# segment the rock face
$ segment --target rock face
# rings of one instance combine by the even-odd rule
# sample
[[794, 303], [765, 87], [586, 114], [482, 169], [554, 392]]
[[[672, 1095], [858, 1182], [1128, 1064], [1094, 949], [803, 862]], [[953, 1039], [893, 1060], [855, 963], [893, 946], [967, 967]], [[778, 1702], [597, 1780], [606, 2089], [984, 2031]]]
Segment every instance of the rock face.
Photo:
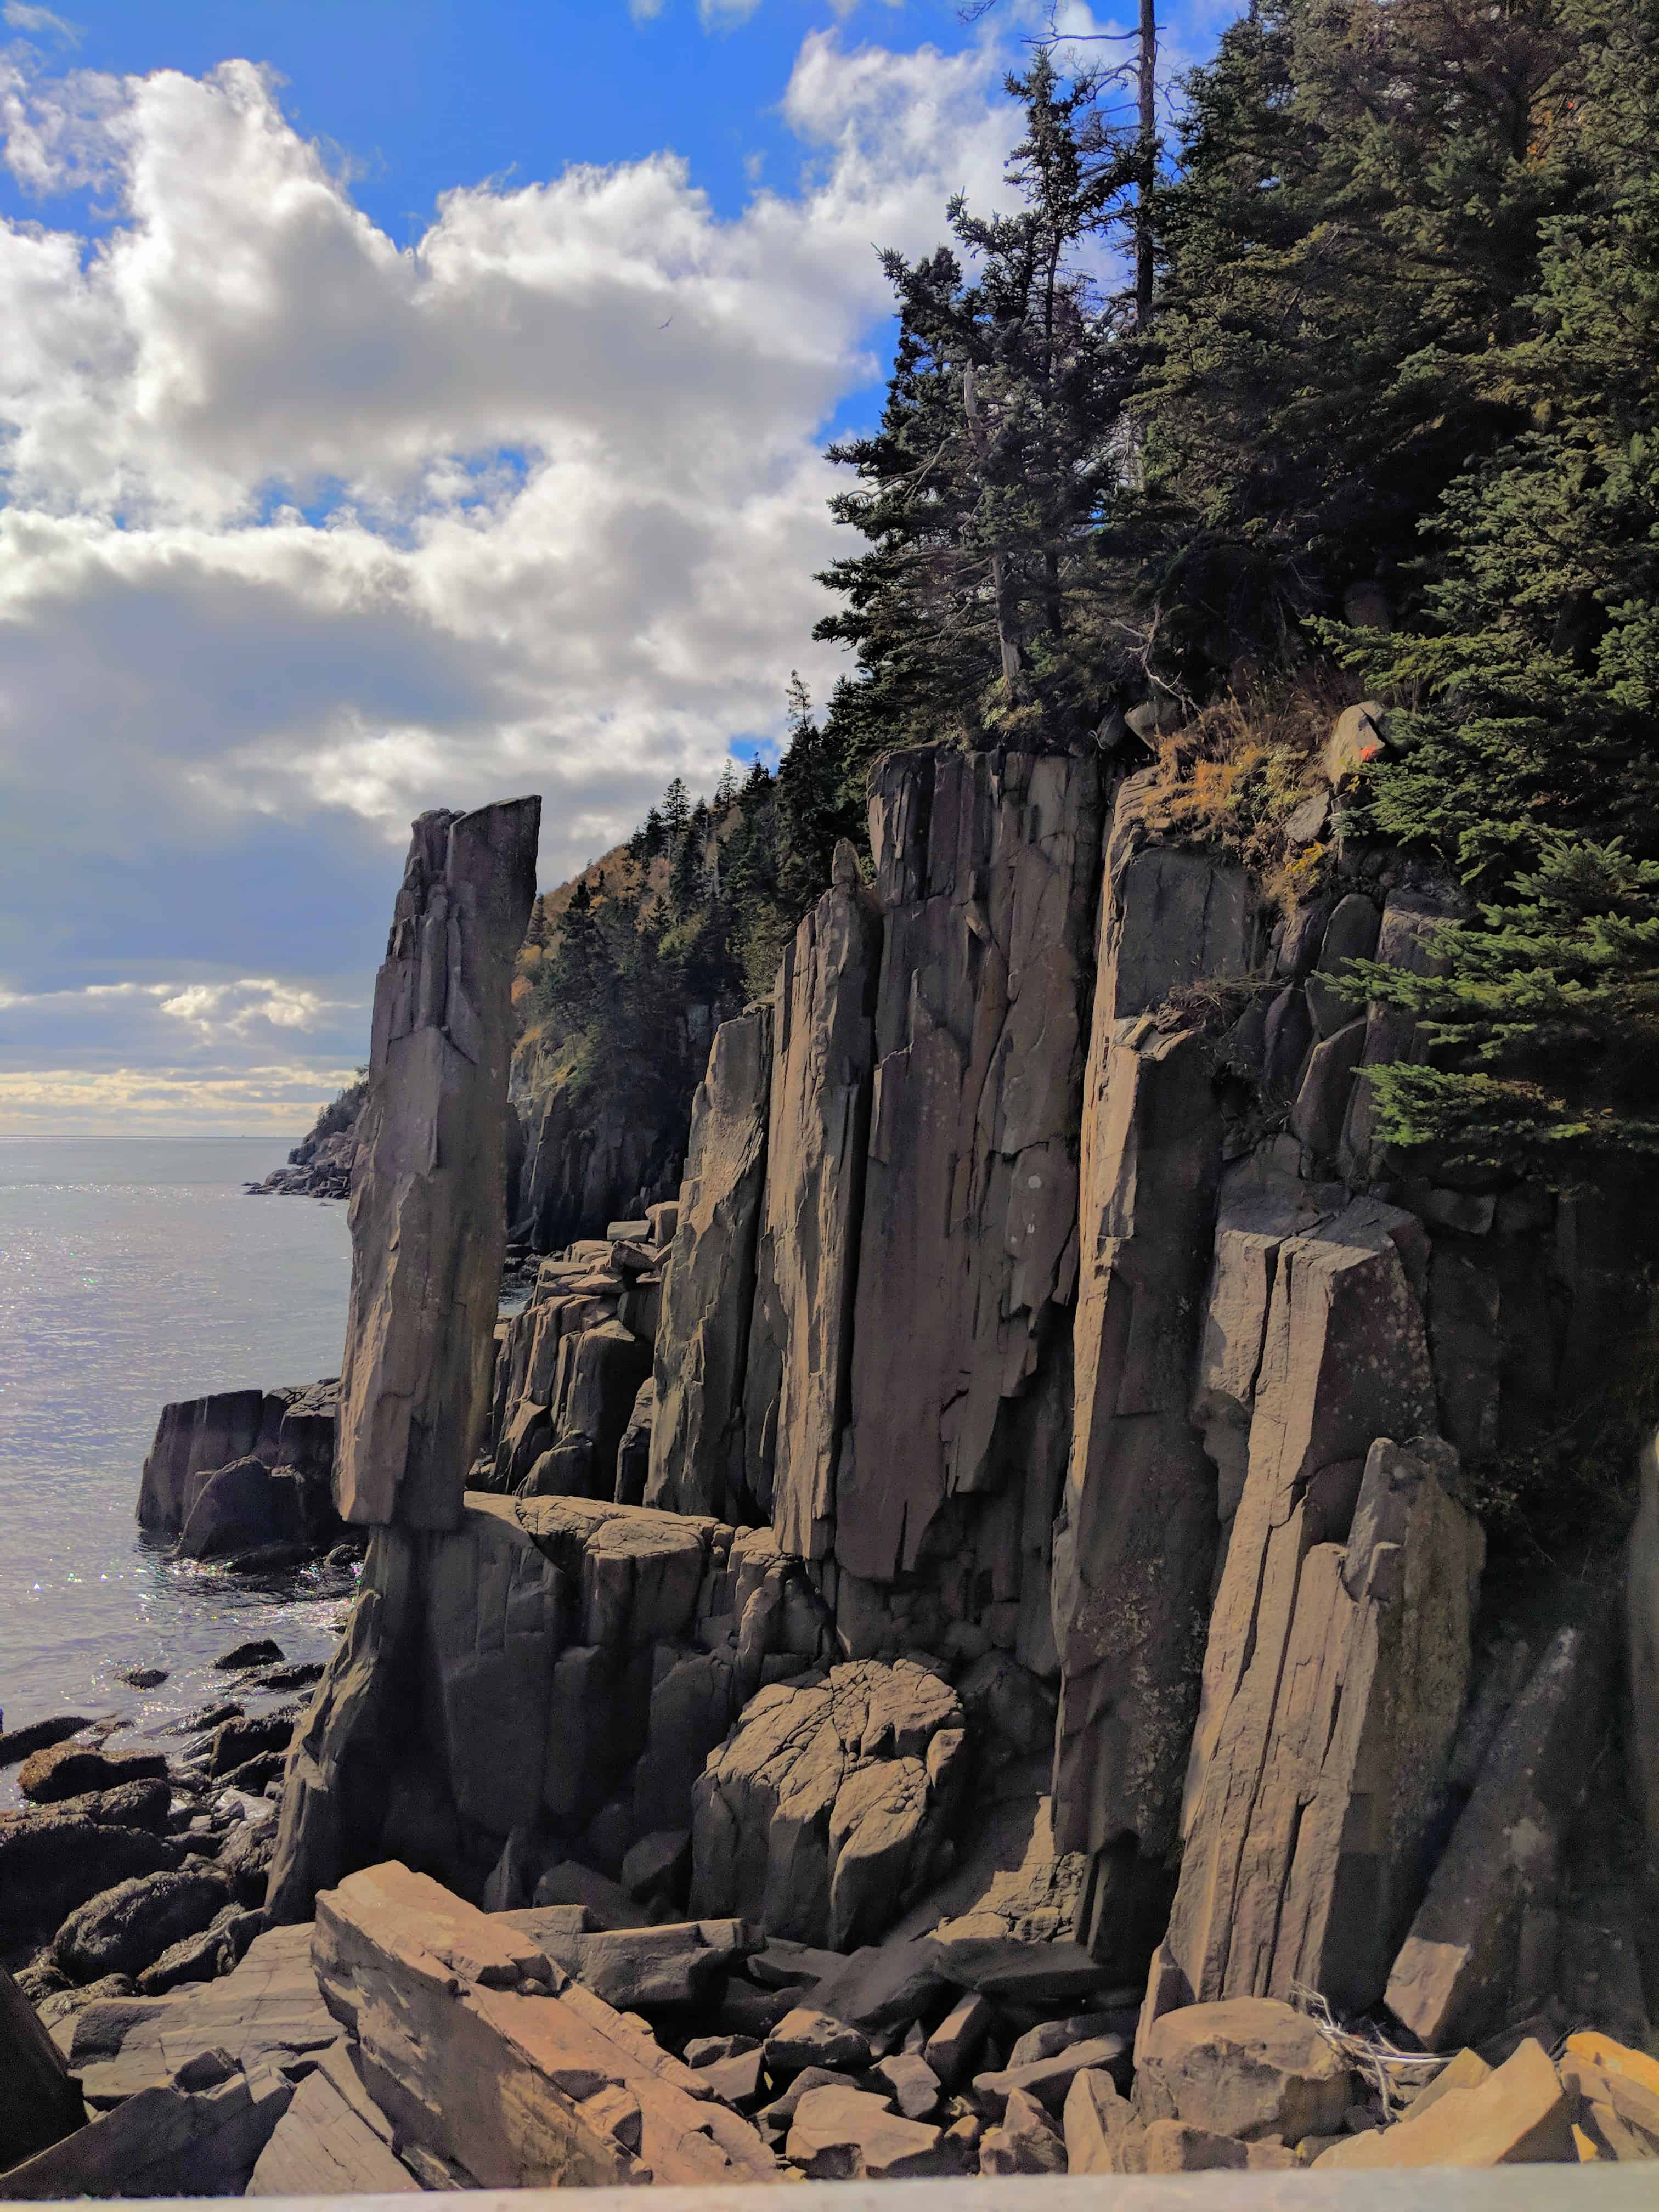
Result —
[[1593, 1741], [1607, 1689], [1611, 1656], [1603, 1624], [1563, 1629], [1553, 1641], [1506, 1718], [1481, 1765], [1479, 1782], [1454, 1831], [1389, 1978], [1387, 2006], [1431, 2051], [1478, 2039], [1504, 2015], [1521, 1970], [1521, 1931], [1528, 1906], [1548, 1908], [1553, 1899], [1565, 1826], [1587, 1784], [1583, 1746]]
[[1054, 1559], [1052, 1601], [1062, 1683], [1055, 1778], [1056, 1840], [1062, 1849], [1158, 1859], [1173, 1843], [1191, 1716], [1188, 1692], [1216, 1550], [1215, 1479], [1189, 1425], [1191, 1380], [1221, 1160], [1222, 1130], [1207, 1047], [1198, 1034], [1161, 1029], [1149, 1016], [1177, 988], [1247, 971], [1253, 950], [1253, 913], [1243, 871], [1203, 854], [1169, 852], [1144, 843], [1144, 780], [1133, 779], [1121, 792], [1108, 851], [1099, 929], [1098, 976], [1085, 1093], [1079, 1225], [1083, 1269], [1076, 1334], [1076, 1413]]
[[488, 1406], [491, 1334], [505, 1243], [506, 1092], [511, 1042], [510, 981], [533, 897], [539, 800], [527, 798], [462, 815], [433, 812], [417, 821], [375, 994], [370, 1072], [352, 1195], [353, 1280], [341, 1395], [337, 1502], [347, 1522], [442, 1530], [459, 1522], [465, 1474], [477, 1451]]
[[[1464, 1705], [1484, 1541], [1478, 1527], [1449, 1492], [1456, 1455], [1436, 1440], [1405, 1450], [1382, 1439], [1372, 1444], [1351, 1508], [1331, 1481], [1314, 1504], [1293, 1505], [1262, 1551], [1258, 1578], [1224, 1588], [1211, 1632], [1211, 1748], [1188, 1811], [1188, 1843], [1165, 1948], [1192, 2000], [1289, 1996], [1298, 1987], [1317, 1990], [1348, 2012], [1374, 2008], [1420, 1893], [1422, 1863], [1447, 1794], [1448, 1757]], [[1249, 1480], [1227, 1572], [1273, 1512], [1255, 1492], [1274, 1480], [1264, 1455]], [[1235, 1644], [1248, 1614], [1254, 1647], [1241, 1674]]]
[[[803, 2172], [1056, 2171], [1178, 2171], [1284, 2166], [1301, 2140], [1384, 2118], [1291, 1998], [1306, 1988], [1443, 2049], [1553, 2004], [1640, 2039], [1632, 1902], [1577, 1819], [1582, 1778], [1608, 1735], [1610, 1645], [1579, 1630], [1539, 1662], [1561, 1597], [1511, 1565], [1484, 1594], [1475, 1484], [1591, 1391], [1648, 1219], [1641, 1194], [1550, 1194], [1389, 1153], [1368, 1119], [1366, 1070], [1420, 1048], [1414, 1030], [1347, 994], [1347, 963], [1430, 961], [1448, 897], [1401, 854], [1331, 851], [1326, 886], [1270, 930], [1242, 866], [1158, 829], [1165, 771], [1120, 781], [1103, 842], [1100, 760], [1003, 752], [895, 755], [872, 779], [873, 896], [848, 850], [787, 953], [775, 995], [715, 1035], [680, 1201], [629, 1202], [538, 1267], [461, 1419], [463, 1343], [483, 1344], [489, 1317], [462, 1297], [441, 1376], [445, 1457], [398, 1392], [381, 1298], [354, 1322], [362, 1451], [400, 1437], [349, 1632], [290, 1749], [268, 1906], [287, 1920], [392, 1859], [441, 1875], [586, 1993], [688, 2037], [701, 2102], [739, 2107]], [[519, 2040], [543, 1998], [454, 1967], [442, 2003], [389, 1923], [375, 1967], [422, 2016], [421, 2050], [373, 2059], [415, 2113], [438, 2064], [480, 2065], [493, 2086], [457, 2137], [410, 2139], [418, 2179], [643, 2162], [637, 2089], [613, 2073], [506, 2152], [501, 2114], [564, 2062]], [[383, 1127], [435, 1127], [421, 1086], [456, 1048], [429, 1022], [386, 1045]], [[409, 990], [442, 872], [419, 848], [386, 994]], [[363, 1281], [391, 1284], [410, 1249], [388, 1197], [359, 1207]], [[1648, 1548], [1632, 1547], [1632, 1666], [1643, 1682]], [[343, 2124], [319, 2091], [283, 2142]], [[1600, 2142], [1633, 2126], [1598, 2091]], [[415, 1215], [459, 1223], [424, 1182]]]
[[1009, 1473], [1008, 1402], [1030, 1389], [1050, 1334], [1062, 1328], [1076, 1282], [1077, 1170], [1073, 1139], [1081, 1070], [1084, 992], [1098, 854], [1098, 775], [1091, 760], [1009, 754], [890, 756], [872, 775], [871, 836], [884, 933], [875, 1029], [875, 1079], [865, 1187], [851, 1375], [851, 1417], [837, 1470], [836, 1559], [850, 1576], [882, 1584], [914, 1568], [946, 1498], [1000, 1491]]
[[[337, 1382], [330, 1378], [313, 1385], [222, 1393], [164, 1406], [143, 1473], [137, 1512], [141, 1528], [180, 1539], [184, 1556], [199, 1558], [270, 1541], [332, 1542], [338, 1532], [331, 1500]], [[222, 1485], [218, 1476], [234, 1467], [234, 1480]]]
[[848, 1411], [856, 1269], [872, 1079], [873, 1020], [882, 939], [879, 909], [861, 883], [851, 847], [837, 848], [835, 884], [803, 920], [781, 967], [777, 987], [765, 1189], [745, 1388], [745, 1480], [749, 1495], [772, 1522], [783, 1549], [814, 1561], [829, 1556], [835, 1534], [835, 1455]]
[[695, 1789], [693, 1905], [700, 1914], [732, 1913], [759, 1922], [770, 1935], [846, 1949], [876, 1936], [925, 1885], [946, 1833], [953, 1797], [965, 1778], [963, 1715], [953, 1693], [925, 1669], [902, 1662], [890, 1668], [869, 1662], [836, 1668], [818, 1686], [764, 1690], [745, 1710], [740, 1727]]
[[740, 1492], [744, 1464], [743, 1392], [754, 1285], [755, 1251], [763, 1197], [772, 1057], [773, 1015], [769, 1005], [754, 1008], [717, 1030], [707, 1075], [694, 1100], [686, 1181], [664, 1277], [660, 1342], [675, 1349], [658, 1365], [647, 1502], [680, 1511], [724, 1514]]

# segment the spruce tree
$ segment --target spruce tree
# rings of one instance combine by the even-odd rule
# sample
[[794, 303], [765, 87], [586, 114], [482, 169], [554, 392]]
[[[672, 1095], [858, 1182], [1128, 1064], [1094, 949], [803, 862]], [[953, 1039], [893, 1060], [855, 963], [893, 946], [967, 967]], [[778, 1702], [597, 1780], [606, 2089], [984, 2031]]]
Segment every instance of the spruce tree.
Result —
[[1384, 1131], [1400, 1142], [1435, 1142], [1462, 1158], [1540, 1164], [1559, 1179], [1590, 1152], [1654, 1149], [1659, 1081], [1659, 198], [1651, 171], [1652, 127], [1659, 113], [1659, 25], [1651, 13], [1593, 0], [1569, 0], [1560, 12], [1565, 60], [1540, 103], [1540, 159], [1571, 162], [1579, 179], [1574, 207], [1541, 225], [1537, 280], [1485, 372], [1491, 382], [1528, 399], [1527, 427], [1451, 484], [1427, 532], [1438, 574], [1426, 591], [1424, 623], [1378, 649], [1347, 640], [1373, 682], [1410, 704], [1390, 719], [1391, 756], [1371, 775], [1366, 825], [1395, 841], [1433, 852], [1477, 896], [1475, 916], [1443, 936], [1443, 972], [1422, 979], [1366, 969], [1364, 986], [1425, 1018], [1436, 1048], [1429, 1066], [1385, 1070], [1376, 1079]]
[[1108, 436], [1121, 397], [1108, 315], [1087, 267], [1088, 249], [1123, 213], [1137, 169], [1134, 145], [1099, 124], [1095, 77], [1062, 85], [1045, 53], [1008, 88], [1025, 107], [1025, 130], [1006, 173], [1020, 204], [1013, 214], [980, 216], [954, 199], [947, 212], [957, 245], [913, 263], [894, 252], [882, 257], [902, 310], [894, 369], [879, 432], [831, 447], [831, 458], [857, 471], [860, 485], [832, 500], [832, 513], [868, 540], [870, 550], [835, 562], [822, 578], [844, 602], [814, 633], [856, 648], [860, 674], [836, 691], [830, 728], [852, 764], [862, 765], [885, 744], [990, 732], [1068, 739], [1095, 705], [1092, 535], [1115, 466]]

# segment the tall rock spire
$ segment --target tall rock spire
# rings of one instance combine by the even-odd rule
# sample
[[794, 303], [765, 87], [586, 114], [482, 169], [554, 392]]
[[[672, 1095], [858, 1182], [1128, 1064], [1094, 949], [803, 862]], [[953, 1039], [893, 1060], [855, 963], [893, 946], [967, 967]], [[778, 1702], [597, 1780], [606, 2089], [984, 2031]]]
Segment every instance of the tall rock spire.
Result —
[[435, 810], [417, 819], [375, 992], [369, 1085], [350, 1203], [353, 1268], [335, 1480], [337, 1509], [349, 1522], [452, 1528], [460, 1521], [465, 1483], [488, 1409], [495, 1316], [505, 1244], [506, 1096], [511, 1047], [510, 981], [533, 901], [540, 799], [529, 796], [463, 814]]

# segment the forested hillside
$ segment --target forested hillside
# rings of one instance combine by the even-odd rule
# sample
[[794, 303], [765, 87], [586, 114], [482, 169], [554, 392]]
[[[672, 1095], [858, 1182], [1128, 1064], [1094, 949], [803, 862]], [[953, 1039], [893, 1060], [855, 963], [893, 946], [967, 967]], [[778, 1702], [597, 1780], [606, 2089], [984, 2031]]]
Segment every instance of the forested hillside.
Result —
[[[1659, 84], [1655, 10], [1613, 0], [1535, 0], [1494, 9], [1467, 0], [1272, 0], [1235, 25], [1183, 88], [1183, 118], [1146, 205], [1157, 281], [1144, 319], [1126, 274], [1139, 201], [1135, 145], [1101, 79], [1061, 80], [1043, 54], [1009, 87], [1027, 116], [1000, 210], [950, 207], [948, 242], [915, 263], [886, 255], [901, 320], [880, 427], [830, 449], [849, 479], [835, 507], [854, 543], [823, 578], [833, 597], [818, 633], [848, 646], [854, 664], [818, 718], [798, 689], [783, 761], [695, 802], [678, 782], [618, 853], [538, 907], [520, 982], [522, 1086], [564, 1085], [599, 1112], [682, 1122], [713, 1022], [769, 987], [781, 944], [827, 876], [836, 837], [859, 835], [871, 763], [896, 744], [1104, 747], [1126, 763], [1164, 758], [1175, 823], [1236, 845], [1268, 874], [1332, 705], [1371, 695], [1390, 706], [1378, 753], [1336, 835], [1382, 836], [1440, 863], [1470, 901], [1438, 976], [1364, 979], [1439, 1024], [1433, 1065], [1396, 1068], [1381, 1081], [1386, 1127], [1400, 1139], [1448, 1141], [1468, 1158], [1555, 1162], [1659, 1139], [1659, 829], [1652, 718], [1659, 678], [1659, 475], [1653, 404], [1659, 201], [1650, 159]], [[1305, 892], [1322, 862], [1318, 845], [1291, 864]]]

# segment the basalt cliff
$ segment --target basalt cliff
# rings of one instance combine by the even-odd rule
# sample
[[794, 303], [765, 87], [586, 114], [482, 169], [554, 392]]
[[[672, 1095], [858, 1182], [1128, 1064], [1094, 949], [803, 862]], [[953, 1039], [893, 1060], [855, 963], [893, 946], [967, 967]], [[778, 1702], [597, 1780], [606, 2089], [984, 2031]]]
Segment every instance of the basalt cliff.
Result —
[[[930, 750], [888, 755], [870, 781], [870, 880], [849, 844], [785, 955], [774, 993], [714, 1031], [678, 1194], [542, 1257], [521, 1309], [495, 1318], [507, 1224], [509, 976], [533, 888], [534, 802], [419, 823], [383, 969], [352, 1191], [352, 1307], [331, 1459], [332, 1510], [368, 1545], [351, 1624], [287, 1750], [259, 1937], [221, 1991], [264, 1956], [319, 1999], [315, 2069], [295, 2063], [259, 2136], [259, 2069], [192, 2087], [89, 2007], [80, 2079], [224, 2102], [275, 2186], [332, 2170], [331, 2186], [1121, 2171], [1659, 2156], [1650, 1878], [1659, 1826], [1656, 1465], [1638, 1519], [1550, 1557], [1506, 1534], [1482, 1472], [1605, 1390], [1644, 1315], [1631, 1287], [1654, 1230], [1652, 1189], [1610, 1179], [1562, 1194], [1499, 1173], [1445, 1178], [1379, 1140], [1367, 1073], [1423, 1050], [1409, 1019], [1343, 987], [1346, 963], [1430, 963], [1448, 890], [1384, 847], [1343, 844], [1322, 787], [1291, 832], [1328, 845], [1315, 893], [1273, 908], [1239, 858], [1170, 830], [1156, 772], [1124, 773], [1108, 754]], [[120, 2116], [106, 2117], [16, 2170], [64, 2194], [74, 2144]], [[1365, 708], [1334, 730], [1326, 781], [1350, 773]], [[318, 2166], [328, 2123], [360, 2162]]]

